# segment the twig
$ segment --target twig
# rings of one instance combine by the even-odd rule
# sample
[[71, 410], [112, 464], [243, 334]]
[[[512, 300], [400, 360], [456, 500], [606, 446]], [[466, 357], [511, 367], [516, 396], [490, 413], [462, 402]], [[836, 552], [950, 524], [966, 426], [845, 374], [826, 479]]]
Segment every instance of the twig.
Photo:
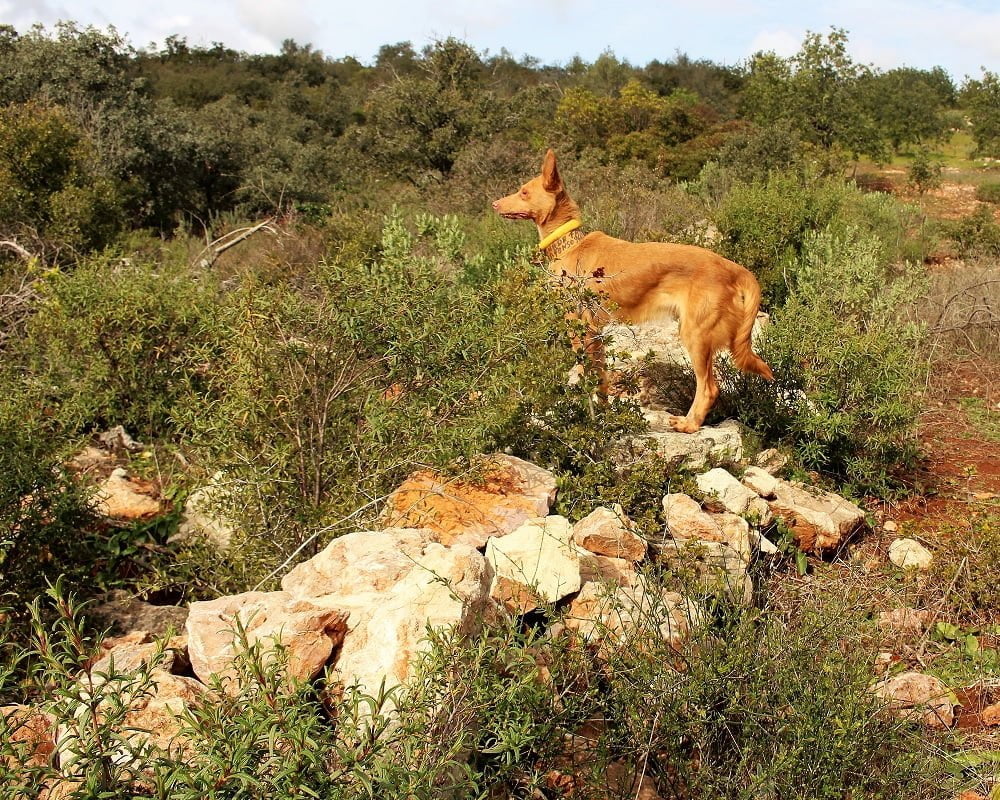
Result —
[[26, 261], [30, 261], [36, 257], [22, 246], [13, 240], [0, 240], [0, 247], [2, 247], [13, 251]]

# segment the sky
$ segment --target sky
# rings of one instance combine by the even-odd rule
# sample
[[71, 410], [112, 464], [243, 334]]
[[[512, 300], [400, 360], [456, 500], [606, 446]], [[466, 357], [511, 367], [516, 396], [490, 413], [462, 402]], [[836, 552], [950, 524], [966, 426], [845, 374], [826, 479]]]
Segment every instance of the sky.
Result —
[[883, 68], [943, 66], [958, 82], [967, 75], [978, 78], [983, 67], [1000, 72], [1000, 0], [630, 0], [628, 4], [606, 0], [533, 0], [519, 5], [493, 0], [350, 0], [169, 0], [161, 5], [137, 0], [0, 0], [0, 21], [22, 31], [39, 22], [49, 26], [59, 20], [72, 20], [82, 25], [113, 26], [136, 47], [159, 46], [171, 33], [183, 36], [194, 46], [220, 41], [232, 48], [254, 53], [276, 52], [286, 37], [310, 45], [331, 57], [353, 56], [368, 64], [381, 45], [410, 40], [416, 48], [453, 34], [480, 50], [496, 54], [504, 47], [516, 57], [532, 56], [544, 63], [564, 63], [577, 55], [590, 62], [607, 49], [636, 65], [672, 59], [676, 53], [736, 66], [761, 49], [787, 56], [797, 51], [807, 31], [826, 33], [832, 25], [849, 31], [851, 56], [857, 61]]

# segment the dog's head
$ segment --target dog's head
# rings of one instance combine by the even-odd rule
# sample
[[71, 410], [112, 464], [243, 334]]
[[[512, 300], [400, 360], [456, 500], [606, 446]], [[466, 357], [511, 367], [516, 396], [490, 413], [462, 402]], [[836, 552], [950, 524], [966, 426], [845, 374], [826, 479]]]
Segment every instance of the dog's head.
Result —
[[518, 191], [493, 202], [492, 208], [507, 219], [529, 219], [540, 225], [544, 224], [553, 214], [557, 207], [563, 188], [557, 165], [554, 150], [548, 149], [542, 165], [541, 174], [522, 185]]

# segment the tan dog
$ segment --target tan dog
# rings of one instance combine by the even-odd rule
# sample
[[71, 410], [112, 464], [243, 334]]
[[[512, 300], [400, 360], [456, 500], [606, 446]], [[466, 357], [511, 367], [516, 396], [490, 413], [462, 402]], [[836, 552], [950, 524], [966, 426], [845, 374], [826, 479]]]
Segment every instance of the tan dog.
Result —
[[694, 432], [700, 428], [720, 392], [713, 370], [714, 354], [728, 348], [738, 368], [773, 380], [771, 368], [752, 351], [750, 338], [761, 296], [759, 283], [749, 270], [708, 250], [694, 246], [664, 243], [633, 243], [613, 238], [601, 232], [581, 233], [579, 208], [568, 196], [558, 171], [554, 151], [547, 151], [540, 175], [525, 183], [517, 192], [494, 202], [492, 208], [508, 219], [530, 219], [538, 226], [540, 248], [549, 259], [548, 269], [557, 277], [576, 281], [613, 302], [612, 313], [600, 306], [569, 315], [580, 318], [585, 323], [584, 348], [602, 372], [602, 389], [606, 389], [600, 332], [611, 316], [633, 324], [676, 316], [680, 324], [680, 338], [691, 359], [696, 377], [696, 395], [687, 416], [670, 416], [670, 423], [677, 431]]

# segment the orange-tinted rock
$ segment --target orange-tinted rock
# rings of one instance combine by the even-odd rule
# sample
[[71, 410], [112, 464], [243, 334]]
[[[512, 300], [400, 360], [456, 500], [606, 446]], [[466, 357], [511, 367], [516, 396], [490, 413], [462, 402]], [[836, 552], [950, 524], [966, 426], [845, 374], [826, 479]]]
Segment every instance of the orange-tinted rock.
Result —
[[94, 498], [96, 511], [105, 517], [118, 520], [129, 521], [151, 518], [159, 514], [163, 509], [156, 485], [151, 482], [131, 477], [124, 469], [118, 468], [101, 484]]
[[836, 549], [864, 523], [864, 513], [858, 506], [835, 494], [778, 479], [775, 488], [775, 499], [769, 503], [773, 515], [783, 521], [793, 534], [800, 548], [807, 551], [818, 552]]
[[[25, 748], [21, 752], [25, 759], [24, 766], [42, 766], [48, 763], [55, 748], [55, 730], [53, 718], [48, 714], [28, 706], [14, 705], [0, 707], [6, 725], [10, 733], [6, 739], [19, 748]], [[5, 763], [9, 766], [16, 766], [10, 757], [0, 757], [0, 763]]]
[[887, 702], [887, 707], [901, 719], [919, 721], [930, 728], [943, 728], [950, 727], [954, 721], [954, 708], [951, 696], [946, 686], [936, 677], [916, 672], [905, 672], [875, 684], [873, 688], [876, 695]]
[[446, 545], [458, 542], [482, 549], [489, 537], [502, 536], [516, 529], [526, 520], [547, 515], [556, 491], [555, 477], [547, 471], [520, 459], [505, 454], [490, 457], [478, 480], [450, 478], [429, 470], [419, 471], [410, 475], [390, 497], [384, 522], [387, 527], [430, 529], [436, 540]]
[[631, 522], [619, 507], [613, 510], [605, 507], [599, 507], [574, 525], [572, 532], [574, 544], [592, 553], [635, 562], [643, 561], [647, 552], [647, 542], [635, 533]]

